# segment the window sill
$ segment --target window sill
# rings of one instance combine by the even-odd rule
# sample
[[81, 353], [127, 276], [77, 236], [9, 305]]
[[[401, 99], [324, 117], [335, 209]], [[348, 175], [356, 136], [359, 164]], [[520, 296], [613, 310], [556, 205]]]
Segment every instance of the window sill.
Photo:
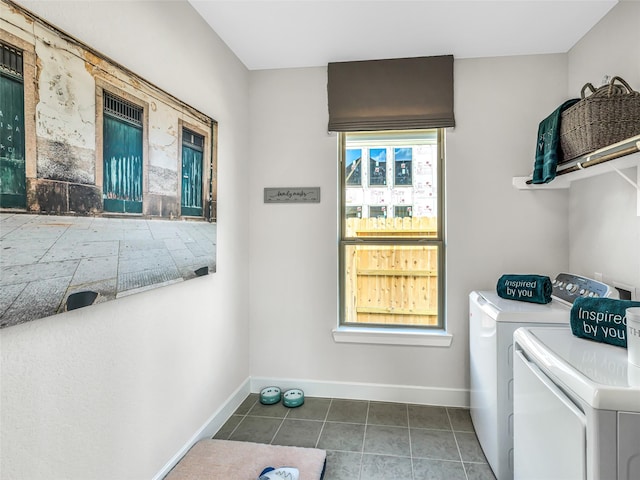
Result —
[[452, 342], [453, 336], [444, 330], [427, 330], [413, 329], [401, 328], [403, 329], [381, 328], [351, 327], [339, 327], [332, 330], [333, 338], [336, 343], [350, 343], [373, 344], [396, 345], [426, 346], [441, 347], [449, 347]]

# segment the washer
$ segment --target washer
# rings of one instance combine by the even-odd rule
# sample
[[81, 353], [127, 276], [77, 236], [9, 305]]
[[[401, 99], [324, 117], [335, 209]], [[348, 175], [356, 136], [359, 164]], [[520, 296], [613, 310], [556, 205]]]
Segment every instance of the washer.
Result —
[[607, 284], [573, 274], [560, 273], [553, 282], [552, 302], [545, 304], [537, 304], [504, 299], [492, 291], [474, 291], [469, 295], [470, 375], [470, 413], [478, 439], [489, 464], [498, 480], [511, 480], [513, 476], [513, 334], [519, 328], [527, 326], [547, 326], [569, 324], [570, 309], [575, 299], [582, 296], [610, 297], [612, 293]]
[[583, 480], [640, 480], [640, 368], [628, 362], [626, 349], [576, 337], [568, 326], [558, 326], [554, 328], [529, 327], [516, 330], [514, 337], [514, 406], [515, 480], [560, 479]]

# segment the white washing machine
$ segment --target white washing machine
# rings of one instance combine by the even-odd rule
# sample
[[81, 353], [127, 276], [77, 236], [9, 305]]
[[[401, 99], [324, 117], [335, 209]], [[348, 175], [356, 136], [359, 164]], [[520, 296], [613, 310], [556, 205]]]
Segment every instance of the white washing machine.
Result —
[[576, 275], [560, 273], [553, 282], [552, 301], [546, 305], [503, 299], [493, 291], [475, 291], [470, 294], [469, 320], [470, 350], [470, 413], [478, 439], [489, 464], [498, 480], [512, 480], [513, 473], [513, 334], [520, 327], [539, 325], [547, 326], [569, 324], [572, 301], [581, 296], [611, 297], [612, 293], [606, 284]]
[[525, 328], [515, 331], [514, 358], [514, 406], [515, 480], [640, 480], [640, 368], [628, 363], [626, 349], [576, 337], [568, 326], [550, 328]]

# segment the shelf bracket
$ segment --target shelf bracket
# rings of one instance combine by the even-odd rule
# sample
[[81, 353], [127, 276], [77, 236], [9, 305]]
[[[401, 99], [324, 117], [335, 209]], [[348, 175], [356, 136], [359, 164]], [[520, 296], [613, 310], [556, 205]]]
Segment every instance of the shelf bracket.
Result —
[[640, 193], [640, 186], [617, 168], [614, 166], [612, 166], [612, 169], [631, 185]]
[[635, 182], [630, 178], [613, 165], [612, 167], [613, 171], [614, 171], [618, 174], [626, 181], [636, 189], [637, 193], [637, 216], [640, 216], [640, 167], [637, 168], [637, 181]]

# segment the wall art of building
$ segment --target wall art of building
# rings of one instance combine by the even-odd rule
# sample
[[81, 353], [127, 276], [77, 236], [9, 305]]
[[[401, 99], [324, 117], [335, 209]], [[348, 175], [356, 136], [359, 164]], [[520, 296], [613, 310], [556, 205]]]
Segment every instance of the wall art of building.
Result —
[[[0, 205], [3, 231], [0, 240], [3, 251], [0, 280], [3, 289], [0, 327], [20, 323], [64, 310], [71, 294], [88, 289], [97, 293], [101, 301], [154, 285], [163, 285], [215, 270], [216, 216], [216, 154], [217, 122], [52, 25], [12, 2], [1, 0], [0, 9]], [[31, 283], [63, 276], [65, 280], [37, 294], [27, 295]], [[94, 264], [80, 279], [72, 279], [82, 265], [92, 260]], [[138, 265], [123, 268], [127, 256]], [[111, 257], [108, 268], [95, 265]], [[24, 242], [43, 237], [42, 245]], [[51, 255], [56, 249], [73, 253]], [[77, 264], [54, 265], [50, 262], [73, 262]], [[45, 245], [47, 255], [36, 254]], [[146, 253], [150, 262], [141, 262]]]

